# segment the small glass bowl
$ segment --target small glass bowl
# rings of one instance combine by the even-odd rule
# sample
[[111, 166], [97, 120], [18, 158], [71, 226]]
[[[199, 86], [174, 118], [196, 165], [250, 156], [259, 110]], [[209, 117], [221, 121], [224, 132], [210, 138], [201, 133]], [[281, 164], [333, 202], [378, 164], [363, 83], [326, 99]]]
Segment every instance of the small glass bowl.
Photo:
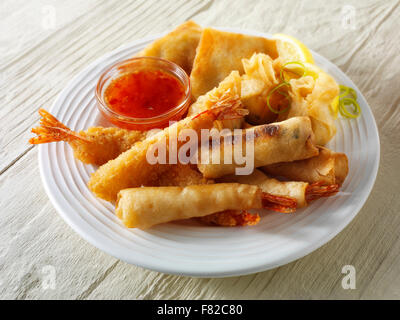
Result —
[[[169, 121], [177, 121], [181, 119], [189, 107], [191, 96], [191, 89], [189, 77], [183, 69], [174, 63], [163, 59], [151, 57], [138, 57], [119, 62], [108, 68], [101, 76], [98, 81], [95, 92], [98, 108], [102, 115], [118, 127], [143, 131], [155, 128], [163, 128], [169, 125]], [[144, 118], [135, 118], [120, 114], [110, 108], [105, 101], [104, 94], [106, 89], [111, 81], [125, 74], [136, 72], [143, 70], [159, 70], [173, 76], [183, 84], [185, 97], [180, 104], [160, 115], [154, 117]]]

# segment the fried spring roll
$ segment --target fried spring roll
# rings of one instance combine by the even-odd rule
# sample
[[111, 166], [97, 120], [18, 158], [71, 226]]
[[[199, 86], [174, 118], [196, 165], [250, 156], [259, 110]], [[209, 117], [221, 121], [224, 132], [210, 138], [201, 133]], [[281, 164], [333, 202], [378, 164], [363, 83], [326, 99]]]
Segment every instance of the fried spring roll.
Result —
[[150, 227], [154, 225], [171, 221], [204, 216], [225, 210], [258, 208], [262, 208], [261, 190], [256, 186], [233, 184], [215, 184], [211, 185], [195, 185], [184, 187], [149, 187], [125, 189], [120, 191], [117, 202], [116, 211], [117, 215], [127, 227], [135, 227], [143, 229]]
[[217, 182], [234, 182], [244, 184], [257, 185], [264, 192], [272, 195], [288, 197], [296, 199], [298, 208], [307, 206], [309, 202], [324, 197], [328, 197], [337, 193], [339, 189], [339, 184], [333, 184], [325, 185], [319, 182], [311, 184], [306, 182], [292, 181], [281, 181], [267, 176], [261, 171], [256, 169], [251, 175], [231, 175], [220, 178]]
[[251, 175], [229, 175], [218, 179], [218, 182], [228, 183], [229, 182], [234, 182], [243, 184], [256, 185], [260, 187], [263, 191], [274, 195], [285, 196], [293, 198], [297, 200], [297, 207], [299, 208], [303, 207], [307, 205], [306, 196], [306, 192], [308, 183], [302, 182], [294, 182], [290, 181], [284, 182], [276, 179], [270, 178], [260, 171], [256, 169]]
[[124, 189], [119, 192], [116, 207], [116, 214], [123, 222], [128, 227], [144, 229], [148, 228], [154, 225], [176, 220], [180, 220], [195, 217], [201, 217], [218, 212], [223, 212], [227, 210], [242, 210], [266, 208], [270, 209], [286, 207], [289, 212], [295, 210], [297, 202], [293, 199], [284, 197], [275, 197], [264, 193], [258, 186], [233, 183], [222, 183], [220, 184], [192, 185], [185, 187], [148, 187]]
[[319, 147], [320, 151], [318, 156], [303, 160], [269, 165], [261, 168], [265, 172], [272, 175], [281, 176], [296, 181], [302, 181], [312, 183], [321, 182], [325, 184], [335, 184], [342, 185], [348, 173], [348, 161], [347, 156], [343, 153], [338, 153], [322, 147]]
[[[233, 133], [221, 137], [219, 141], [212, 141], [211, 145], [201, 145], [198, 168], [205, 178], [217, 178], [231, 174], [235, 174], [236, 168], [242, 168], [248, 165], [247, 161], [253, 161], [254, 167], [264, 166], [270, 164], [309, 158], [318, 155], [318, 149], [315, 145], [310, 119], [307, 117], [295, 117], [284, 121], [245, 129], [239, 137]], [[241, 146], [242, 156], [242, 164], [236, 159], [234, 150], [239, 147], [241, 142]], [[254, 154], [246, 154], [247, 150], [251, 150], [250, 146], [254, 141]], [[219, 159], [219, 163], [213, 163], [213, 159]], [[204, 162], [203, 151], [207, 156]], [[245, 138], [250, 134], [251, 139]], [[225, 155], [226, 152], [230, 152], [227, 157]], [[229, 161], [224, 161], [226, 157]]]

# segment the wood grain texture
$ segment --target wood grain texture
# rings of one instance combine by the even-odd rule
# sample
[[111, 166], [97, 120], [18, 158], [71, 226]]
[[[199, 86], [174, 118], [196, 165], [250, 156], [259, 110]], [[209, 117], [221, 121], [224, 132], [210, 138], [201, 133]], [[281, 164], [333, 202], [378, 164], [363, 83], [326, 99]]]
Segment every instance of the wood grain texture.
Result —
[[[325, 1], [220, 1], [79, 1], [36, 1], [23, 2], [7, 0], [0, 5], [0, 100], [0, 241], [0, 298], [23, 299], [100, 299], [104, 298], [119, 299], [290, 299], [345, 298], [356, 299], [379, 298], [400, 299], [400, 199], [397, 194], [400, 184], [400, 92], [398, 88], [398, 78], [400, 70], [400, 45], [398, 33], [400, 9], [399, 1], [339, 1], [329, 4]], [[373, 110], [379, 128], [381, 143], [381, 163], [376, 184], [366, 204], [350, 225], [329, 243], [304, 258], [276, 269], [252, 275], [219, 279], [201, 279], [168, 275], [125, 264], [89, 245], [64, 223], [50, 203], [42, 187], [37, 166], [37, 149], [27, 144], [30, 129], [38, 120], [37, 109], [42, 106], [48, 108], [62, 88], [85, 66], [113, 49], [144, 36], [166, 31], [189, 18], [204, 26], [237, 27], [257, 30], [270, 33], [281, 32], [290, 34], [303, 40], [308, 46], [331, 60], [350, 76], [364, 94]], [[357, 272], [357, 290], [344, 290], [341, 285], [343, 265], [353, 265]], [[56, 273], [55, 289], [43, 288], [46, 266], [52, 266]], [[354, 10], [354, 30], [342, 23], [347, 10]], [[54, 8], [56, 14], [54, 27], [46, 20]]]

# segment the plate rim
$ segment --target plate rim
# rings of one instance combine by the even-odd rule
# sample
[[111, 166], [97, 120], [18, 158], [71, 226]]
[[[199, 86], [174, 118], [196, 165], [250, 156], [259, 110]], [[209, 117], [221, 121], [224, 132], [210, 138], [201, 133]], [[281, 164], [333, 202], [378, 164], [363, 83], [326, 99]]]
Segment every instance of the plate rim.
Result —
[[[375, 184], [379, 168], [380, 160], [380, 140], [378, 128], [372, 110], [367, 101], [362, 93], [349, 76], [345, 73], [335, 64], [323, 56], [311, 50], [312, 54], [318, 56], [327, 62], [330, 66], [338, 71], [345, 76], [356, 90], [361, 93], [362, 100], [364, 100], [374, 128], [373, 132], [377, 142], [377, 151], [374, 158], [373, 172], [371, 172], [369, 183], [363, 190], [363, 195], [356, 205], [351, 214], [344, 219], [319, 242], [314, 242], [305, 249], [299, 250], [276, 261], [274, 265], [268, 266], [264, 264], [256, 264], [252, 267], [239, 267], [226, 271], [210, 271], [194, 272], [185, 269], [165, 267], [161, 265], [154, 266], [143, 261], [139, 261], [115, 251], [117, 250], [103, 241], [110, 241], [97, 230], [93, 228], [88, 232], [85, 227], [78, 224], [66, 213], [66, 209], [62, 207], [56, 197], [51, 191], [51, 182], [45, 173], [44, 163], [43, 158], [45, 149], [48, 145], [39, 145], [39, 150], [38, 155], [40, 176], [45, 190], [52, 204], [58, 213], [69, 226], [80, 236], [92, 245], [104, 252], [114, 257], [127, 263], [136, 265], [149, 270], [175, 275], [197, 277], [203, 278], [208, 277], [218, 278], [251, 274], [276, 268], [282, 266], [306, 256], [329, 242], [346, 228], [360, 211], [369, 197]], [[117, 48], [101, 56], [89, 64], [75, 75], [59, 93], [51, 106], [50, 111], [52, 112], [63, 96], [68, 92], [71, 85], [75, 83], [80, 77], [102, 61], [107, 59], [113, 55], [135, 45], [139, 45], [162, 37], [166, 32], [148, 36], [133, 41]], [[225, 31], [270, 38], [270, 34], [263, 32], [253, 30], [238, 28], [223, 27], [214, 29]]]

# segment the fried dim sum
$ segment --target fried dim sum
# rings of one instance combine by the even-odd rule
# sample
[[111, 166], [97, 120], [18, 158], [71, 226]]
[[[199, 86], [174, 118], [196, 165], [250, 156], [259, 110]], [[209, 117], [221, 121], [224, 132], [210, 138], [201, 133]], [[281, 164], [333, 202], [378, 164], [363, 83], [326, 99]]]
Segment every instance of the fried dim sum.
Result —
[[308, 114], [311, 120], [314, 133], [316, 137], [316, 143], [322, 146], [330, 141], [336, 133], [335, 117], [331, 107], [332, 100], [339, 94], [339, 87], [333, 77], [324, 72], [321, 72], [315, 82], [314, 90], [308, 95], [306, 99], [308, 106]]
[[[246, 167], [246, 163], [240, 163], [235, 155], [235, 149], [240, 148], [241, 143], [242, 158], [239, 160], [248, 159], [253, 162], [254, 167], [258, 167], [280, 162], [304, 159], [318, 155], [318, 149], [315, 145], [310, 119], [307, 117], [296, 117], [282, 122], [253, 127], [245, 130], [239, 135], [232, 134], [220, 137], [219, 141], [213, 141], [209, 144], [201, 146], [199, 158], [198, 168], [205, 178], [218, 178], [230, 174], [235, 174], [236, 168]], [[254, 154], [246, 154], [247, 150], [251, 150], [250, 145], [254, 144]], [[218, 163], [214, 163], [215, 159], [219, 159]]]
[[201, 96], [189, 107], [188, 114], [189, 116], [198, 114], [202, 112], [210, 109], [214, 107], [214, 101], [218, 100], [227, 95], [236, 96], [240, 97], [241, 89], [241, 78], [238, 71], [232, 71], [225, 79], [221, 81], [217, 87], [211, 90], [205, 94]]
[[[276, 69], [280, 66], [280, 62], [276, 59], [275, 61], [268, 55], [260, 53], [254, 53], [250, 59], [242, 59], [243, 66], [245, 74], [242, 75], [241, 86], [241, 100], [245, 107], [249, 110], [249, 114], [246, 118], [247, 121], [253, 124], [263, 124], [273, 122], [277, 119], [277, 114], [272, 112], [267, 106], [267, 97], [269, 93], [280, 81], [276, 74], [277, 73]], [[278, 95], [278, 97], [284, 97], [282, 95]], [[274, 100], [274, 105], [278, 104]]]
[[[241, 88], [241, 78], [238, 71], [232, 71], [217, 87], [203, 95], [198, 98], [189, 108], [188, 112], [188, 116], [195, 115], [215, 107], [216, 100], [223, 104], [225, 99], [229, 99], [232, 97], [240, 98]], [[226, 120], [219, 120], [215, 122], [215, 127], [219, 128], [228, 128], [230, 129], [241, 128], [244, 120], [241, 117], [240, 119]]]
[[296, 199], [298, 209], [307, 206], [309, 202], [322, 197], [328, 197], [334, 195], [339, 189], [339, 185], [335, 184], [323, 185], [318, 182], [315, 184], [310, 184], [306, 182], [294, 181], [281, 181], [267, 176], [261, 171], [256, 169], [251, 175], [229, 175], [218, 179], [218, 182], [234, 182], [244, 184], [256, 185], [261, 188], [262, 191], [273, 195], [284, 196]]
[[280, 115], [278, 120], [281, 121], [292, 117], [303, 116], [308, 116], [310, 117], [313, 130], [315, 137], [316, 144], [320, 145], [324, 145], [331, 140], [336, 133], [335, 117], [333, 112], [331, 109], [331, 104], [333, 100], [339, 93], [339, 87], [335, 80], [329, 75], [321, 70], [318, 76], [315, 80], [310, 76], [306, 76], [298, 79], [292, 79], [289, 81], [290, 85], [289, 94], [292, 101], [289, 111]]
[[236, 70], [241, 74], [244, 72], [241, 59], [250, 57], [256, 52], [264, 53], [270, 56], [274, 59], [278, 56], [275, 40], [270, 40], [262, 37], [258, 37], [221, 31], [209, 28], [205, 28], [202, 33], [193, 65], [191, 76], [192, 94], [195, 99], [211, 90], [219, 84], [225, 77], [229, 75], [231, 71]]
[[[204, 29], [193, 21], [187, 21], [138, 52], [134, 57], [153, 57], [167, 60], [180, 66], [190, 77], [191, 104], [185, 117], [163, 129], [144, 131], [128, 130], [115, 127], [91, 127], [78, 132], [70, 129], [45, 110], [40, 109], [40, 125], [31, 130], [36, 136], [28, 141], [32, 144], [66, 142], [72, 149], [76, 159], [99, 167], [90, 177], [87, 186], [95, 196], [115, 204], [115, 213], [126, 227], [144, 229], [172, 221], [192, 218], [205, 224], [217, 226], [252, 226], [258, 224], [264, 209], [285, 213], [292, 213], [309, 205], [311, 201], [336, 194], [348, 175], [348, 160], [345, 154], [332, 151], [323, 147], [336, 133], [335, 120], [338, 112], [331, 101], [343, 97], [334, 78], [312, 63], [294, 61], [291, 47], [280, 40], [221, 31], [210, 28]], [[120, 107], [137, 107], [132, 104]]]
[[162, 58], [175, 63], [181, 67], [190, 75], [197, 48], [200, 38], [203, 29], [193, 21], [187, 21], [165, 36], [155, 41], [135, 56], [148, 56]]
[[128, 227], [145, 229], [157, 224], [195, 217], [201, 217], [218, 212], [222, 212], [228, 210], [241, 210], [266, 208], [276, 210], [285, 208], [288, 213], [296, 209], [296, 201], [290, 198], [273, 196], [262, 192], [259, 187], [252, 185], [246, 185], [234, 183], [222, 183], [220, 184], [195, 185], [184, 187], [148, 187], [124, 189], [119, 192], [116, 207], [116, 214], [123, 222]]
[[[195, 116], [185, 118], [175, 123], [156, 134], [144, 140], [137, 143], [130, 149], [118, 156], [117, 158], [106, 163], [93, 173], [88, 184], [90, 190], [97, 196], [105, 200], [112, 201], [116, 201], [118, 192], [123, 189], [133, 187], [138, 187], [142, 185], [148, 185], [169, 168], [164, 164], [157, 163], [151, 164], [147, 158], [147, 151], [161, 141], [166, 148], [166, 158], [169, 158], [169, 138], [177, 136], [185, 129], [192, 129], [200, 137], [200, 129], [212, 129], [215, 120], [222, 119], [243, 117], [240, 101], [234, 100], [225, 100], [225, 105], [220, 105], [216, 108], [201, 113]], [[177, 151], [185, 143], [177, 140]]]
[[326, 148], [319, 147], [320, 151], [318, 155], [308, 159], [290, 162], [273, 164], [261, 168], [265, 173], [273, 175], [282, 176], [291, 180], [300, 181], [304, 181], [310, 183], [320, 182], [326, 184], [335, 184], [342, 185], [348, 173], [348, 161], [347, 156], [343, 153], [334, 152]]
[[293, 117], [302, 116], [309, 116], [308, 105], [306, 100], [307, 96], [311, 93], [315, 85], [315, 81], [313, 77], [309, 76], [305, 76], [303, 77], [289, 80], [290, 86], [288, 92], [291, 99], [291, 103], [288, 111], [279, 115], [278, 121], [282, 121]]
[[120, 154], [129, 149], [137, 142], [146, 138], [146, 132], [111, 127], [107, 128], [99, 127], [92, 127], [85, 131], [75, 132], [70, 129], [59, 121], [44, 109], [40, 109], [39, 114], [43, 117], [40, 121], [40, 126], [32, 129], [33, 133], [37, 134], [37, 137], [32, 138], [28, 141], [32, 144], [40, 144], [61, 141], [65, 141], [71, 146], [74, 151], [74, 157], [86, 164], [102, 165], [108, 161], [115, 158]]

